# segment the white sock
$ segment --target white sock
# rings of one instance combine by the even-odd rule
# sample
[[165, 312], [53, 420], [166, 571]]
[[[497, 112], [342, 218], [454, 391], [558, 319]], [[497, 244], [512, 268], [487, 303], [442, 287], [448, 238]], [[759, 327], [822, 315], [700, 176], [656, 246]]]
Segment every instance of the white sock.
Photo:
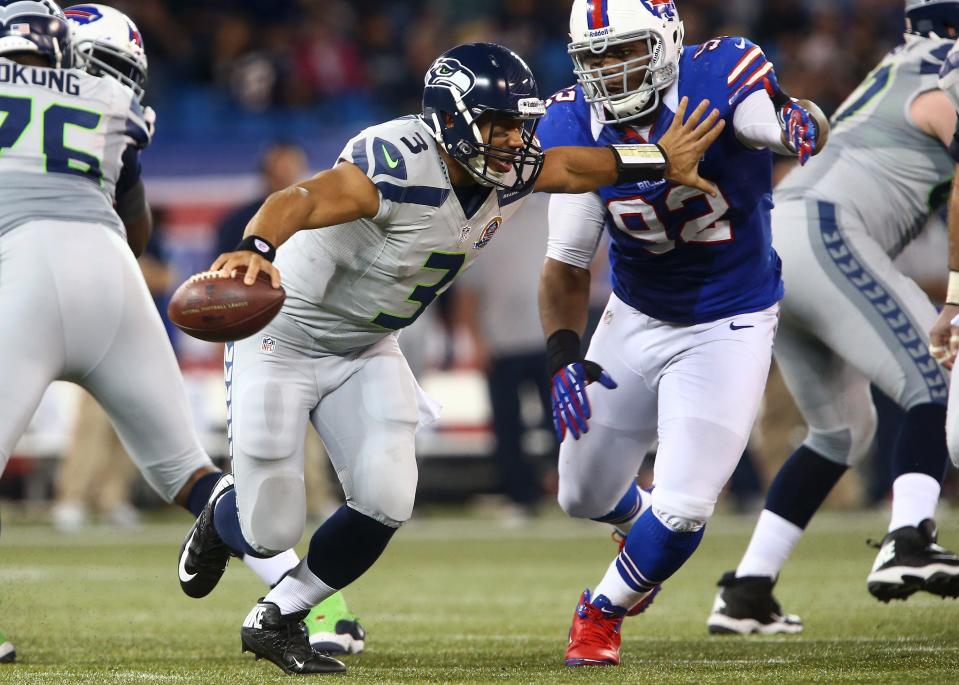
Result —
[[303, 559], [296, 566], [280, 583], [265, 596], [264, 601], [273, 602], [279, 607], [282, 614], [287, 614], [311, 609], [324, 600], [334, 594], [337, 590], [330, 587], [312, 573], [307, 564], [307, 560]]
[[638, 592], [632, 589], [623, 579], [616, 565], [615, 557], [603, 578], [593, 591], [593, 598], [604, 595], [610, 600], [613, 605], [627, 609], [631, 609], [643, 598], [650, 593], [646, 592]]
[[257, 558], [248, 554], [243, 557], [244, 563], [269, 587], [275, 585], [285, 573], [298, 564], [299, 558], [294, 550], [290, 549], [268, 558]]
[[927, 518], [934, 518], [936, 508], [940, 494], [941, 487], [939, 481], [929, 475], [921, 473], [906, 473], [896, 478], [893, 484], [893, 496], [891, 517], [888, 530], [892, 531], [905, 526], [916, 526]]
[[753, 576], [763, 576], [775, 579], [779, 574], [782, 567], [802, 535], [804, 529], [768, 510], [762, 510], [748, 547], [736, 571], [736, 577]]

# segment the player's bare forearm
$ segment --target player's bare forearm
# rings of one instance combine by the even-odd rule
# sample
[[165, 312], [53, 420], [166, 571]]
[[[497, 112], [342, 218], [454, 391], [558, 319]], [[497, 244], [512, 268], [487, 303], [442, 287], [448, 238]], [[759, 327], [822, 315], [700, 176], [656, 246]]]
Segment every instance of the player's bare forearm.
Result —
[[584, 334], [587, 322], [590, 281], [590, 272], [586, 269], [561, 262], [547, 257], [545, 261], [539, 287], [539, 308], [542, 327], [547, 340], [555, 331], [567, 329], [574, 331], [580, 336]]
[[152, 214], [145, 196], [145, 189], [141, 179], [117, 198], [115, 208], [123, 223], [126, 231], [128, 244], [136, 257], [140, 257], [144, 252], [149, 241], [153, 226]]
[[618, 173], [615, 155], [608, 147], [593, 148], [573, 146], [550, 148], [545, 154], [543, 168], [535, 184], [535, 189], [540, 192], [573, 194], [593, 191], [599, 188], [616, 184]]
[[[244, 232], [244, 238], [256, 237], [266, 241], [274, 250], [284, 243], [298, 231], [326, 227], [375, 216], [379, 208], [379, 192], [370, 179], [352, 163], [344, 162], [307, 180], [270, 195], [251, 220]], [[260, 270], [270, 274], [274, 288], [280, 286], [280, 272], [261, 254], [244, 248], [238, 251], [223, 253], [212, 263], [211, 269], [231, 274], [240, 267], [246, 268], [244, 283], [252, 286]]]
[[959, 165], [957, 165], [952, 183], [948, 212], [948, 264], [950, 271], [955, 271], [959, 272]]
[[375, 185], [359, 168], [350, 163], [342, 163], [333, 168], [322, 172], [312, 178], [270, 195], [250, 222], [244, 232], [245, 236], [256, 235], [266, 239], [277, 248], [299, 230], [320, 228], [340, 224], [359, 219], [375, 216], [379, 208], [379, 196]]
[[580, 193], [594, 191], [606, 186], [643, 179], [656, 180], [663, 178], [679, 184], [694, 187], [715, 196], [717, 192], [714, 184], [700, 177], [698, 171], [699, 162], [709, 147], [720, 135], [725, 125], [716, 109], [706, 114], [710, 104], [708, 100], [701, 101], [695, 110], [687, 117], [686, 112], [688, 99], [684, 97], [680, 102], [672, 124], [659, 140], [658, 145], [666, 159], [665, 168], [644, 170], [641, 164], [625, 163], [619, 155], [608, 148], [558, 147], [547, 151], [542, 172], [537, 180], [535, 189], [541, 192], [564, 193]]

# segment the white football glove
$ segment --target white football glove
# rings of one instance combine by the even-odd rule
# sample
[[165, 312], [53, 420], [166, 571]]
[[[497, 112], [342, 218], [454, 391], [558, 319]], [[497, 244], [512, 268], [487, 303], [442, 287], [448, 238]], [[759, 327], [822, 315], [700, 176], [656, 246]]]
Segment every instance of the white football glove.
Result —
[[143, 110], [143, 118], [146, 125], [147, 131], [151, 139], [153, 138], [155, 133], [157, 116], [155, 110], [150, 106], [146, 106]]

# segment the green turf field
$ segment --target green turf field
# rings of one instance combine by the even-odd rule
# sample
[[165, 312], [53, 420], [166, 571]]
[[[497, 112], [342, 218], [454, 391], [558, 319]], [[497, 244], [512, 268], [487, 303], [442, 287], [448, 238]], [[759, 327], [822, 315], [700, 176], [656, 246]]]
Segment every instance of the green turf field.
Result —
[[[565, 635], [580, 590], [597, 582], [615, 550], [601, 526], [552, 516], [520, 530], [506, 530], [490, 519], [421, 516], [399, 533], [379, 564], [348, 592], [348, 599], [369, 630], [368, 652], [348, 659], [349, 673], [344, 677], [356, 683], [472, 683], [476, 682], [783, 683], [816, 682], [953, 683], [959, 674], [959, 602], [917, 595], [904, 604], [880, 605], [865, 590], [864, 578], [875, 554], [863, 541], [882, 534], [880, 516], [828, 514], [814, 521], [785, 574], [778, 593], [786, 609], [804, 617], [807, 632], [798, 637], [710, 638], [703, 627], [718, 576], [739, 558], [753, 520], [717, 516], [694, 559], [668, 583], [651, 610], [624, 625], [623, 666], [617, 669], [565, 669], [562, 664]], [[92, 532], [81, 537], [62, 537], [46, 526], [5, 524], [0, 542], [0, 627], [15, 644], [21, 663], [0, 667], [1, 683], [101, 684], [110, 683], [279, 683], [291, 681], [272, 665], [239, 653], [239, 627], [253, 601], [263, 592], [256, 579], [241, 563], [233, 563], [221, 585], [206, 600], [191, 600], [180, 593], [175, 572], [177, 547], [188, 523], [186, 515], [134, 533]], [[959, 527], [954, 517], [943, 517], [942, 543], [959, 547]]]

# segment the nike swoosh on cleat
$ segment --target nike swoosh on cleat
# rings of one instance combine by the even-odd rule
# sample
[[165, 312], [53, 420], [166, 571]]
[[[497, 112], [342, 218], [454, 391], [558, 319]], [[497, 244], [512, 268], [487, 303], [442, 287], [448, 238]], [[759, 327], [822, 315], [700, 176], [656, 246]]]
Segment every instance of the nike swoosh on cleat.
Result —
[[185, 561], [187, 556], [195, 534], [195, 528], [194, 528], [184, 548], [184, 552], [181, 556], [178, 568], [178, 573], [180, 581], [184, 583], [189, 583], [197, 574], [187, 572], [185, 568]]
[[290, 657], [294, 665], [300, 670], [302, 670], [305, 664], [305, 662], [301, 662], [297, 659], [294, 657]]

